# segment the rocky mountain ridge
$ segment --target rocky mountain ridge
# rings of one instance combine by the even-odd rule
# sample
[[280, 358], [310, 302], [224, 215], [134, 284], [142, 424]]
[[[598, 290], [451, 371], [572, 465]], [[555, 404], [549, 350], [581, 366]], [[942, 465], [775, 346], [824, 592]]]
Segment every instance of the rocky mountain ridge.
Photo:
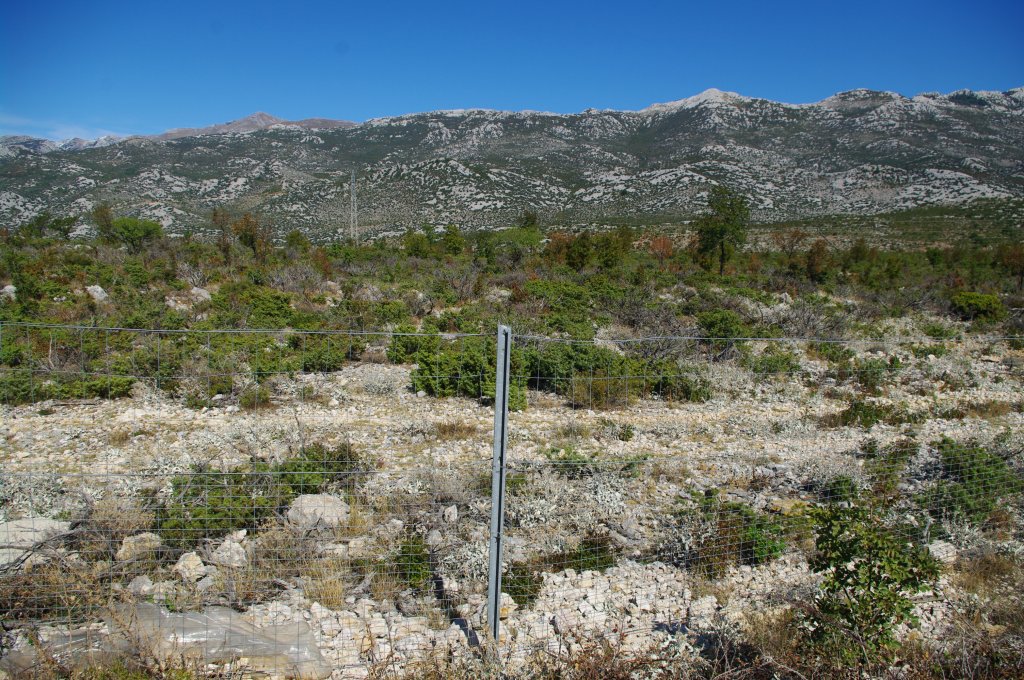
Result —
[[447, 221], [481, 228], [506, 226], [527, 209], [538, 211], [544, 219], [570, 225], [589, 224], [616, 217], [661, 224], [683, 221], [701, 211], [709, 186], [724, 181], [749, 195], [757, 219], [774, 220], [842, 213], [868, 214], [931, 205], [968, 203], [979, 198], [1010, 199], [1024, 197], [1024, 87], [1002, 92], [960, 90], [949, 94], [927, 93], [909, 97], [890, 92], [853, 89], [812, 104], [785, 104], [717, 90], [635, 111], [589, 110], [573, 114], [475, 109], [427, 112], [353, 123], [320, 119], [289, 122], [261, 113], [216, 127], [171, 130], [159, 136], [56, 143], [21, 137], [0, 140], [0, 221], [13, 226], [45, 209], [58, 214], [84, 214], [99, 201], [110, 201], [118, 211], [159, 219], [172, 233], [206, 228], [210, 210], [218, 206], [260, 212], [281, 232], [300, 227], [315, 237], [333, 237], [348, 231], [350, 172], [358, 171], [359, 230], [379, 232]]

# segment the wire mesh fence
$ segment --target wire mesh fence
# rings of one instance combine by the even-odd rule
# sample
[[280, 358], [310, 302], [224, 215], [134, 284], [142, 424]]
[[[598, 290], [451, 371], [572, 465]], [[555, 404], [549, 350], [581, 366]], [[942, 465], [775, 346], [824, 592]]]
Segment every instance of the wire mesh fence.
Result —
[[907, 338], [841, 341], [800, 338], [613, 338], [584, 342], [532, 336], [512, 336], [500, 586], [497, 648], [488, 644], [488, 571], [497, 372], [495, 339], [490, 335], [295, 331], [162, 331], [8, 324], [0, 325], [0, 390], [4, 431], [0, 485], [0, 615], [5, 624], [6, 667], [22, 670], [119, 653], [190, 664], [201, 670], [260, 669], [304, 677], [360, 677], [375, 668], [410, 669], [418, 662], [474, 658], [489, 650], [511, 668], [542, 652], [556, 657], [591, 639], [610, 640], [636, 653], [713, 630], [752, 612], [822, 595], [822, 571], [815, 569], [816, 534], [827, 514], [870, 508], [858, 521], [894, 541], [898, 551], [949, 561], [983, 543], [1013, 544], [1022, 534], [1021, 369], [1004, 338]]

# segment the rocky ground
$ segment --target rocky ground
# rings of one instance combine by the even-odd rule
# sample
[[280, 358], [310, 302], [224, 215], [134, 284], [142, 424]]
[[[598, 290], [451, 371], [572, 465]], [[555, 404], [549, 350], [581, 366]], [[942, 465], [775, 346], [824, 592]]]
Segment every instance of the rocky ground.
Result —
[[[0, 407], [0, 561], [8, 571], [53, 563], [123, 565], [114, 590], [119, 602], [152, 602], [175, 609], [228, 604], [238, 618], [260, 629], [288, 624], [306, 626], [323, 661], [306, 675], [363, 678], [375, 663], [405, 664], [430, 655], [466, 656], [484, 638], [493, 411], [469, 399], [436, 399], [408, 391], [410, 367], [358, 362], [334, 374], [275, 379], [270, 407], [245, 411], [229, 395], [198, 411], [139, 382], [129, 399]], [[528, 408], [510, 417], [506, 563], [541, 565], [529, 603], [504, 595], [501, 652], [513, 665], [540, 648], [556, 652], [595, 637], [611, 637], [637, 651], [662, 643], [693, 651], [704, 633], [725, 626], [744, 626], [750, 612], [774, 610], [813, 590], [817, 579], [807, 566], [807, 535], [790, 540], [781, 557], [759, 565], [728, 565], [712, 579], [688, 567], [684, 556], [693, 546], [680, 539], [679, 504], [709, 490], [771, 516], [790, 517], [820, 497], [823, 485], [840, 474], [870, 486], [872, 472], [858, 452], [870, 438], [879, 446], [914, 437], [902, 487], [910, 496], [925, 483], [936, 454], [927, 444], [944, 436], [1021, 444], [1023, 353], [997, 340], [968, 337], [942, 356], [917, 353], [905, 342], [863, 343], [856, 348], [861, 357], [900, 357], [904, 364], [870, 400], [929, 416], [873, 428], [829, 426], [827, 419], [863, 393], [854, 380], [829, 377], [827, 363], [801, 352], [798, 374], [760, 377], [733, 362], [701, 366], [716, 394], [708, 403], [633, 402], [628, 408], [604, 411], [569, 408], [559, 396], [530, 392]], [[50, 545], [28, 557], [25, 548], [49, 536], [73, 533], [105, 503], [136, 510], [133, 499], [168, 495], [172, 478], [195, 468], [230, 470], [250, 461], [285, 461], [313, 442], [333, 446], [348, 441], [374, 463], [355, 491], [299, 496], [272, 526], [230, 533], [185, 549], [173, 548], [144, 526], [123, 531], [104, 558], [88, 554], [82, 543]], [[413, 588], [397, 563], [392, 573], [360, 571], [354, 566], [399, 555], [410, 536], [421, 537], [429, 552], [430, 580]], [[579, 569], [569, 557], [586, 536], [601, 536], [614, 555], [613, 565]], [[920, 600], [924, 635], [941, 628], [946, 598], [940, 591]], [[977, 538], [967, 531], [933, 543], [933, 552], [948, 562]], [[27, 628], [15, 626], [7, 642], [24, 650]], [[68, 629], [60, 625], [40, 629], [43, 640]], [[285, 532], [289, 552], [272, 542]], [[110, 631], [111, 621], [91, 628]]]

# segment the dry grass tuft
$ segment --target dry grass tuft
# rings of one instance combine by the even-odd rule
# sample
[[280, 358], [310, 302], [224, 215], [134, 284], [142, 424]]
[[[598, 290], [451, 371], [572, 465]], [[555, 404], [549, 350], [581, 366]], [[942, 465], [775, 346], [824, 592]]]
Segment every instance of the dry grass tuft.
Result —
[[436, 439], [442, 441], [463, 440], [472, 438], [476, 436], [479, 430], [476, 424], [457, 420], [446, 420], [434, 424], [434, 435]]

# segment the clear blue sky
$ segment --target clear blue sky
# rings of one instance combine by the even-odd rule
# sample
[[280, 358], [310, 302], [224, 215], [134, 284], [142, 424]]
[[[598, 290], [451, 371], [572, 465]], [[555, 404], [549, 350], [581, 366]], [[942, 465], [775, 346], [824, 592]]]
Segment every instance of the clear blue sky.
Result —
[[633, 109], [689, 96], [710, 87], [789, 102], [812, 102], [838, 91], [862, 87], [912, 94], [963, 88], [1003, 90], [1024, 85], [1024, 0], [946, 0], [814, 2], [573, 2], [521, 0], [466, 2], [149, 2], [11, 0], [0, 9], [0, 134], [24, 133], [57, 138], [115, 133], [154, 133], [173, 127], [209, 125], [261, 110], [286, 118], [327, 117], [354, 120], [434, 109], [475, 107], [575, 112], [589, 107]]

